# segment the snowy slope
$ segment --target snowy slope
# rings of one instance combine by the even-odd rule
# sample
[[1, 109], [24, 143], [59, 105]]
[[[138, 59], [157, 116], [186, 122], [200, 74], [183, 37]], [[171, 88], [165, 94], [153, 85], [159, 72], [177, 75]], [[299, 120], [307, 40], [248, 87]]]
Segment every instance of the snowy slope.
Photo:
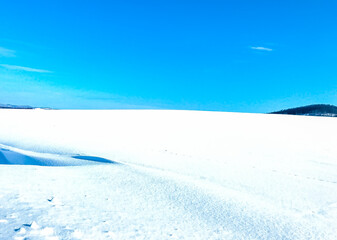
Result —
[[35, 239], [278, 239], [337, 239], [337, 130], [337, 119], [333, 118], [189, 111], [131, 110], [90, 111], [0, 110], [0, 183], [0, 239], [24, 238]]

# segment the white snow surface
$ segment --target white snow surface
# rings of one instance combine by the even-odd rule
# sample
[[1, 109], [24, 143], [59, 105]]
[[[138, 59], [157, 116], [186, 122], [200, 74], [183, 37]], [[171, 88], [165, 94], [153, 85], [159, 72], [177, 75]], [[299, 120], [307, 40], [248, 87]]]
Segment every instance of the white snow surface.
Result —
[[172, 239], [337, 239], [337, 118], [191, 111], [154, 110], [0, 110], [0, 239]]

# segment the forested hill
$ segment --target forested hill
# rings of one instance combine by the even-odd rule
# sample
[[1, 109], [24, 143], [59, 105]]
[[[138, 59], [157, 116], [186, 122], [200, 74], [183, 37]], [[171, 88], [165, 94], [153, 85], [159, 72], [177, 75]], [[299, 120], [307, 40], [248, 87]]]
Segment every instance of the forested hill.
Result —
[[303, 107], [292, 108], [274, 112], [271, 112], [271, 114], [281, 114], [298, 115], [317, 116], [322, 116], [337, 117], [337, 107], [333, 105], [325, 104], [313, 104], [315, 105], [301, 106]]

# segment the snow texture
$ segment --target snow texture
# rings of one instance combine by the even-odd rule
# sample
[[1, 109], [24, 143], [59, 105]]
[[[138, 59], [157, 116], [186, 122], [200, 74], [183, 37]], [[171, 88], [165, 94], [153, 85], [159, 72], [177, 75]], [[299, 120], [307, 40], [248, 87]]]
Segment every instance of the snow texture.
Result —
[[337, 118], [295, 116], [188, 111], [142, 110], [76, 111], [57, 110], [0, 110], [0, 239], [208, 239], [337, 239]]

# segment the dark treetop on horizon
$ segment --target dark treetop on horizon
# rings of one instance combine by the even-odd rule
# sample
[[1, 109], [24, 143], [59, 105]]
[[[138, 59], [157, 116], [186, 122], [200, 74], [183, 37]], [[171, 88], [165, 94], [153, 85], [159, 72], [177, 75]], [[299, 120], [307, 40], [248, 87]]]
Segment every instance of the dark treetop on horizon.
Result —
[[337, 107], [333, 105], [325, 104], [312, 104], [314, 105], [309, 105], [300, 107], [287, 109], [279, 111], [273, 112], [270, 113], [272, 114], [282, 114], [299, 115], [318, 116], [324, 116], [337, 117]]

